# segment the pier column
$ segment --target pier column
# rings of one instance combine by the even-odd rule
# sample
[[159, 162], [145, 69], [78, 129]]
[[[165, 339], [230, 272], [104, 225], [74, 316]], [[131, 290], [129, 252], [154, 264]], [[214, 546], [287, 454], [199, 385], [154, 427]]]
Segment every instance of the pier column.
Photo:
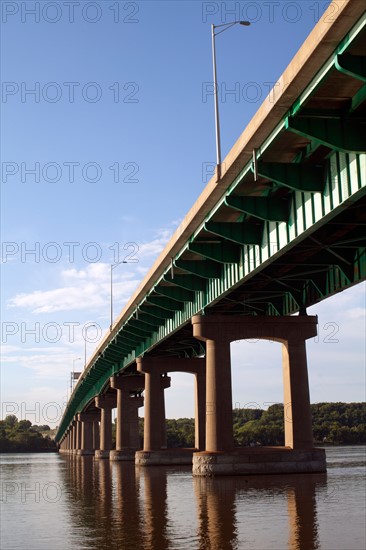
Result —
[[100, 416], [100, 412], [96, 413], [90, 412], [83, 412], [78, 414], [78, 419], [82, 424], [81, 447], [77, 454], [84, 455], [94, 455], [93, 444], [93, 425], [95, 421]]
[[234, 448], [233, 429], [232, 402], [231, 367], [230, 356], [230, 342], [223, 340], [219, 336], [214, 340], [206, 340], [206, 347], [206, 451], [212, 452], [223, 451], [230, 451]]
[[95, 451], [100, 449], [100, 433], [99, 420], [94, 420], [93, 425], [93, 450]]
[[145, 466], [159, 464], [191, 464], [194, 449], [167, 449], [164, 390], [170, 386], [172, 380], [166, 373], [178, 372], [192, 373], [195, 377], [195, 448], [204, 451], [205, 445], [206, 383], [206, 360], [201, 358], [161, 357], [153, 356], [136, 359], [137, 371], [145, 373], [145, 412], [144, 435], [144, 450], [136, 452], [135, 461], [136, 465]]
[[[143, 402], [143, 397], [137, 402], [134, 397], [131, 397], [131, 393], [141, 392], [145, 386], [144, 376], [138, 375], [114, 376], [110, 378], [111, 389], [112, 388], [117, 390], [117, 414], [116, 437], [116, 453], [125, 450], [135, 450], [140, 449], [138, 433], [138, 406], [142, 406]], [[132, 458], [134, 459], [134, 454]]]
[[77, 430], [76, 421], [73, 421], [72, 426], [72, 450], [74, 451], [76, 450], [77, 440]]
[[137, 363], [137, 371], [145, 374], [145, 406], [144, 429], [144, 451], [148, 451], [161, 450], [163, 443], [163, 437], [164, 429], [162, 425], [165, 421], [165, 404], [161, 402], [164, 401], [164, 388], [170, 386], [170, 377], [164, 376], [165, 380], [161, 381], [162, 377], [158, 369], [154, 369], [154, 366], [146, 363], [142, 360]]
[[130, 396], [130, 444], [133, 449], [141, 449], [141, 444], [139, 430], [139, 418], [138, 409], [144, 406], [144, 397], [139, 395]]
[[283, 374], [284, 396], [284, 416], [285, 438], [285, 445], [294, 449], [304, 449], [313, 447], [312, 420], [310, 402], [306, 350], [305, 338], [300, 335], [297, 339], [293, 337], [283, 344]]
[[202, 370], [195, 375], [195, 448], [198, 450], [205, 450], [206, 416], [206, 371]]
[[165, 400], [165, 395], [164, 393], [165, 389], [169, 388], [171, 383], [171, 378], [167, 374], [163, 374], [160, 379], [160, 394], [159, 398], [160, 402], [160, 407], [161, 429], [161, 448], [166, 450], [167, 446], [167, 436], [166, 423]]
[[76, 452], [80, 450], [81, 448], [82, 429], [82, 427], [81, 422], [77, 419], [75, 420], [76, 426], [76, 445], [74, 451]]
[[204, 316], [197, 316], [192, 319], [193, 327], [193, 334], [196, 338], [206, 342], [206, 439], [205, 450], [209, 452], [225, 451], [230, 452], [234, 449], [233, 427], [232, 404], [231, 361], [230, 354], [230, 343], [231, 337], [227, 333], [224, 320], [220, 323], [211, 324], [207, 333], [203, 323], [207, 320]]
[[102, 396], [97, 396], [95, 399], [95, 406], [101, 409], [100, 434], [100, 448], [95, 454], [95, 458], [109, 458], [109, 453], [112, 448], [112, 409], [116, 407], [116, 395], [104, 395]]

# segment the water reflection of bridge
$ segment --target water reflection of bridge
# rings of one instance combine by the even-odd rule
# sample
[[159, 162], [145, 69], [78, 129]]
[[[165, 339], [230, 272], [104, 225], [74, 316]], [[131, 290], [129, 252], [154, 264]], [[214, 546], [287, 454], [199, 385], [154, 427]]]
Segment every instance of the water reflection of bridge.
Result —
[[118, 548], [122, 550], [170, 550], [174, 548], [184, 549], [221, 550], [239, 548], [289, 548], [293, 550], [307, 550], [320, 548], [318, 525], [317, 500], [325, 494], [327, 482], [326, 474], [252, 477], [221, 477], [217, 478], [191, 477], [189, 467], [180, 467], [179, 472], [170, 467], [141, 468], [130, 462], [95, 461], [90, 457], [80, 457], [74, 456], [67, 461], [68, 467], [64, 469], [64, 484], [68, 491], [72, 514], [73, 532], [78, 534], [77, 546], [100, 550]]

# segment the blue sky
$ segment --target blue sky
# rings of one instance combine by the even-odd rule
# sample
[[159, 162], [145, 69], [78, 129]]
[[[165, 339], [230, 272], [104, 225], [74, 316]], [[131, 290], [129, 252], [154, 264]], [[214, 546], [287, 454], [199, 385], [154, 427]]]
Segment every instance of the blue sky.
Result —
[[[205, 166], [216, 161], [212, 94], [211, 25], [239, 19], [251, 20], [251, 27], [234, 27], [216, 39], [223, 155], [228, 152], [330, 2], [200, 2], [196, 1], [82, 2], [65, 2], [2, 2], [1, 192], [2, 198], [2, 363], [1, 372], [3, 413], [14, 411], [36, 422], [56, 423], [65, 399], [70, 370], [82, 368], [85, 353], [83, 334], [88, 322], [98, 326], [87, 329], [87, 356], [91, 354], [110, 322], [109, 264], [128, 257], [139, 261], [120, 265], [114, 271], [114, 313], [118, 314], [173, 232], [198, 197], [209, 178]], [[365, 285], [361, 285], [311, 309], [319, 315], [320, 341], [308, 343], [312, 401], [364, 400], [364, 373]], [[282, 399], [281, 350], [277, 344], [233, 343], [234, 402], [242, 406], [253, 401], [261, 406]], [[166, 394], [168, 416], [193, 416], [193, 383], [188, 375], [173, 375], [173, 386]]]

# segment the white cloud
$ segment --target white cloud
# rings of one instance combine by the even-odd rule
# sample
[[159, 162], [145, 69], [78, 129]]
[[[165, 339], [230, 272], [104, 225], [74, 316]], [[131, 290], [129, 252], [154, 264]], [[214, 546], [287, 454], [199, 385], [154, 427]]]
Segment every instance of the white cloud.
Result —
[[[76, 310], [103, 311], [110, 301], [110, 264], [99, 262], [88, 264], [84, 269], [71, 268], [62, 270], [60, 274], [61, 284], [58, 288], [47, 290], [35, 290], [29, 293], [19, 293], [8, 301], [8, 307], [27, 309], [36, 314]], [[132, 263], [122, 264], [113, 270], [113, 298], [120, 309], [135, 290], [144, 274], [148, 271], [148, 267], [140, 264], [146, 259], [150, 265], [153, 257], [158, 255], [163, 249], [170, 237], [170, 231], [166, 229], [158, 229], [156, 238], [140, 245], [137, 253], [140, 263]]]

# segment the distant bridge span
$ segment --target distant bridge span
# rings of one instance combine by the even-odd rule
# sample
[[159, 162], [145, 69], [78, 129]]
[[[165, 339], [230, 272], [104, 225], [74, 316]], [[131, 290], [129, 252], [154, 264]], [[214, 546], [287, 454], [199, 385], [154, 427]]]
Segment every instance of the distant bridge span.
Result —
[[[366, 24], [365, 5], [362, 0], [334, 1], [338, 8], [332, 16], [332, 24], [325, 16], [316, 26], [223, 162], [220, 181], [212, 178], [173, 236], [88, 363], [71, 396], [56, 436], [62, 448], [80, 448], [81, 435], [74, 428], [77, 415], [96, 411], [94, 398], [115, 395], [112, 378], [137, 377], [135, 395], [140, 395], [145, 387], [137, 381], [148, 378], [143, 362], [159, 358], [165, 362], [207, 356], [206, 343], [211, 339], [199, 333], [192, 319], [202, 327], [210, 318], [222, 323], [236, 316], [239, 324], [250, 319], [253, 326], [285, 316], [298, 312], [305, 314], [307, 307], [366, 279]], [[225, 443], [219, 439], [205, 451], [229, 450], [230, 443]], [[221, 425], [218, 419], [214, 431], [224, 431], [230, 424]], [[304, 328], [304, 341], [314, 329]], [[286, 344], [286, 334], [281, 334], [278, 339]], [[271, 328], [265, 337], [275, 337]]]

